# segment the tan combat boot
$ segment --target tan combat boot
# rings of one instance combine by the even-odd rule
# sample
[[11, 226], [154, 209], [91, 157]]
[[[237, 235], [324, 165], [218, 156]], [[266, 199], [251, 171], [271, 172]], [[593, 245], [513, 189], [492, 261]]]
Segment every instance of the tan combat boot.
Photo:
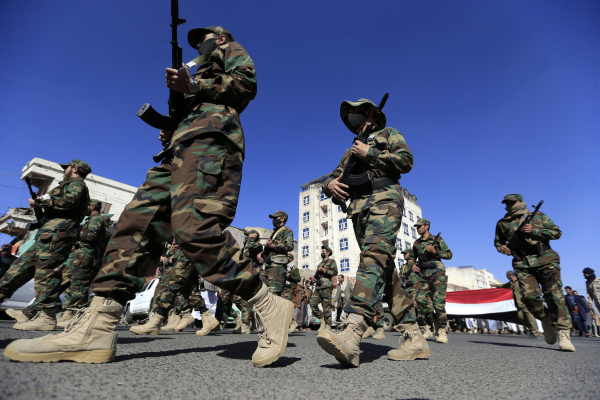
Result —
[[403, 335], [403, 340], [398, 350], [393, 350], [388, 352], [388, 359], [395, 360], [410, 361], [419, 358], [427, 358], [430, 354], [430, 350], [427, 343], [416, 323], [405, 324], [406, 328]]
[[546, 343], [551, 345], [555, 344], [558, 338], [557, 339], [557, 334], [552, 322], [551, 318], [549, 314], [547, 314], [545, 318], [542, 319], [542, 323], [544, 331], [544, 338], [546, 342]]
[[240, 317], [238, 316], [236, 316], [235, 319], [236, 326], [235, 326], [234, 330], [236, 330], [241, 329], [242, 321]]
[[424, 329], [423, 337], [426, 339], [432, 337], [433, 335], [433, 334], [429, 326], [430, 325], [426, 325]]
[[298, 324], [294, 321], [296, 320], [292, 320], [291, 325], [290, 323], [289, 331], [290, 333], [295, 332], [298, 326]]
[[196, 335], [200, 336], [204, 336], [217, 327], [220, 326], [219, 322], [212, 314], [210, 310], [208, 310], [203, 313], [202, 314], [202, 320], [203, 326], [201, 330], [196, 331]]
[[58, 308], [42, 308], [32, 319], [25, 322], [17, 322], [13, 327], [14, 329], [21, 330], [46, 331], [53, 331], [56, 327], [57, 322], [55, 316]]
[[439, 343], [446, 344], [448, 343], [448, 339], [446, 329], [444, 328], [439, 328], [438, 330], [438, 334], [436, 338], [436, 342]]
[[8, 309], [5, 311], [7, 315], [14, 319], [18, 322], [25, 322], [29, 321], [29, 318], [23, 314], [24, 313], [20, 310]]
[[160, 330], [165, 331], [174, 331], [176, 326], [181, 322], [181, 318], [180, 315], [176, 314], [173, 308], [168, 314], [167, 320], [167, 324], [163, 326]]
[[146, 335], [158, 335], [161, 327], [164, 323], [165, 317], [155, 312], [151, 319], [146, 323], [142, 325], [135, 326], [130, 329], [130, 331], [137, 334]]
[[327, 324], [325, 324], [325, 326], [323, 330], [323, 331], [327, 331], [331, 332], [332, 330], [331, 325]]
[[576, 350], [570, 340], [570, 334], [569, 330], [558, 330], [558, 335], [559, 347], [561, 351], [570, 352], [575, 352]]
[[57, 326], [63, 328], [67, 326], [70, 321], [74, 318], [75, 314], [74, 310], [66, 309], [62, 314], [57, 320]]
[[324, 330], [325, 328], [325, 321], [322, 319], [321, 320], [319, 329], [318, 327], [318, 332], [320, 332]]
[[232, 333], [239, 334], [249, 334], [251, 333], [249, 325], [243, 322], [239, 330], [238, 329], [234, 330], [234, 332]]
[[367, 338], [376, 331], [375, 330], [373, 327], [369, 326], [365, 332], [363, 333], [362, 338], [362, 339], [366, 339]]
[[178, 324], [174, 327], [173, 331], [177, 331], [177, 332], [182, 330], [189, 326], [191, 323], [195, 321], [195, 319], [192, 315], [190, 309], [185, 309], [181, 314], [179, 318]]
[[379, 328], [378, 328], [372, 338], [375, 339], [380, 340], [384, 340], [386, 339], [384, 329], [385, 328], [381, 327]]
[[112, 300], [95, 295], [89, 308], [81, 308], [62, 334], [52, 334], [34, 339], [22, 339], [14, 341], [6, 347], [3, 355], [12, 360], [30, 362], [53, 362], [65, 360], [88, 363], [105, 363], [113, 360], [116, 352], [117, 335], [114, 331], [123, 312], [123, 306]]
[[267, 286], [263, 284], [261, 290], [247, 303], [254, 309], [257, 322], [259, 326], [259, 337], [258, 346], [252, 357], [252, 361], [255, 367], [262, 367], [270, 364], [279, 359], [284, 352], [287, 345], [289, 327], [292, 319], [294, 307], [292, 302], [269, 292]]
[[318, 344], [328, 353], [334, 356], [336, 360], [343, 364], [355, 367], [359, 367], [360, 342], [364, 333], [367, 329], [367, 325], [362, 315], [351, 313], [347, 318], [342, 330], [337, 332], [329, 331], [320, 332], [317, 337]]

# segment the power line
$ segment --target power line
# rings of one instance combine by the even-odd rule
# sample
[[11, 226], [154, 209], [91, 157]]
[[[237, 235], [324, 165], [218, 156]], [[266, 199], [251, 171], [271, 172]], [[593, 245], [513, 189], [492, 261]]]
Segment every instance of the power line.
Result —
[[2, 187], [13, 188], [15, 189], [26, 190], [26, 188], [13, 187], [13, 186], [0, 185]]
[[19, 177], [22, 175], [14, 174], [0, 172], [0, 174], [5, 175], [17, 176]]

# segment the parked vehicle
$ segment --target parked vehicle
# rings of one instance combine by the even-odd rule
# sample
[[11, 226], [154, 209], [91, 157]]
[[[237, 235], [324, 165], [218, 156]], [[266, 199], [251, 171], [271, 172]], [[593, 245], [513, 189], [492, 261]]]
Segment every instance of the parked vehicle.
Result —
[[127, 323], [132, 323], [134, 319], [144, 319], [150, 314], [152, 307], [152, 302], [159, 280], [158, 278], [155, 278], [145, 284], [140, 291], [136, 294], [135, 298], [126, 304], [124, 318]]

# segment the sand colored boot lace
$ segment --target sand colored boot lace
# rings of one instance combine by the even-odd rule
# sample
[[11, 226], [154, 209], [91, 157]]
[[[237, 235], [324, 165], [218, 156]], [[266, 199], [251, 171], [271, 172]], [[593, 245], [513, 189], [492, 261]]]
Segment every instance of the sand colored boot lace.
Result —
[[358, 367], [359, 365], [360, 345], [363, 335], [367, 329], [367, 325], [362, 315], [351, 313], [347, 318], [342, 330], [336, 332], [330, 331], [323, 331], [318, 334], [317, 339], [318, 344], [328, 353], [334, 356], [339, 362], [349, 366]]
[[388, 358], [392, 360], [409, 361], [419, 358], [426, 358], [431, 354], [426, 340], [418, 327], [418, 325], [413, 323], [414, 324], [405, 324], [405, 330], [402, 337], [401, 336], [402, 341], [398, 350], [391, 350], [388, 354]]

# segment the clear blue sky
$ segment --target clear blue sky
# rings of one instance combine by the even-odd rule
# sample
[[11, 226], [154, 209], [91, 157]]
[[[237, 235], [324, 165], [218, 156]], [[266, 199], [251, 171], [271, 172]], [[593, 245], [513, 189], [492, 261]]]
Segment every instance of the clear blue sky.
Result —
[[[564, 283], [579, 289], [584, 287], [581, 271], [586, 265], [600, 271], [594, 252], [598, 227], [600, 92], [600, 4], [596, 1], [419, 1], [307, 1], [301, 2], [231, 1], [221, 10], [215, 2], [180, 0], [180, 13], [188, 22], [179, 28], [185, 61], [198, 55], [185, 41], [189, 28], [219, 24], [227, 28], [255, 60], [258, 78], [258, 96], [242, 114], [247, 144], [242, 190], [235, 226], [269, 226], [268, 213], [284, 208], [290, 215], [291, 227], [297, 231], [299, 186], [332, 170], [353, 138], [339, 118], [340, 101], [369, 97], [377, 102], [386, 91], [391, 94], [385, 109], [389, 124], [403, 133], [415, 157], [415, 167], [400, 183], [417, 196], [434, 232], [441, 231], [455, 256], [446, 266], [470, 265], [491, 270], [501, 280], [510, 266], [510, 258], [497, 253], [492, 245], [495, 223], [503, 214], [502, 196], [519, 191], [530, 205], [544, 199], [543, 210], [562, 228], [563, 238], [551, 244], [561, 254]], [[1, 172], [19, 174], [24, 164], [35, 156], [63, 163], [77, 157], [87, 161], [98, 175], [139, 187], [159, 147], [156, 133], [133, 114], [146, 101], [165, 113], [168, 91], [164, 85], [164, 68], [170, 65], [170, 1], [103, 1], [99, 2], [77, 1], [0, 2], [0, 113], [3, 154]], [[0, 210], [26, 204], [27, 192], [0, 186]], [[0, 185], [26, 187], [18, 178], [0, 174]]]

